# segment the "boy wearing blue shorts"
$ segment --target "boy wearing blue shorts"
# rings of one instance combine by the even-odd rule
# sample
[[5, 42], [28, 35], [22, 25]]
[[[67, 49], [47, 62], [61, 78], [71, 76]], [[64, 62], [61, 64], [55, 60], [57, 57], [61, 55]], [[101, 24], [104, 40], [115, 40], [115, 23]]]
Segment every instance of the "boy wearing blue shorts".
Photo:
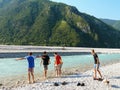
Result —
[[99, 79], [97, 77], [97, 71], [100, 76], [102, 79], [102, 77], [101, 73], [99, 69], [100, 65], [100, 62], [98, 56], [93, 49], [92, 52], [91, 52], [94, 58], [94, 74], [93, 79], [95, 80]]

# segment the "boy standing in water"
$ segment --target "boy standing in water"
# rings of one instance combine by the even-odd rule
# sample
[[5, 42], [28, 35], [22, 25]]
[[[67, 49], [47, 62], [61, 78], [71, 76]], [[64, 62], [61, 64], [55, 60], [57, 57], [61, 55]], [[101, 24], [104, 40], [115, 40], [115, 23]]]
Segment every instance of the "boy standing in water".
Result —
[[62, 64], [63, 64], [61, 56], [56, 52], [54, 54], [55, 58], [55, 62], [54, 62], [56, 73], [57, 78], [59, 76], [61, 76], [62, 70], [61, 72]]
[[93, 49], [91, 53], [93, 55], [94, 59], [94, 74], [93, 79], [95, 80], [99, 79], [97, 77], [97, 72], [98, 72], [101, 78], [102, 78], [102, 77], [101, 73], [99, 69], [100, 65], [100, 62], [98, 56]]
[[48, 78], [47, 77], [47, 74], [48, 66], [50, 63], [50, 58], [47, 53], [48, 52], [44, 51], [42, 56], [40, 57], [42, 58], [41, 63], [43, 63], [44, 69], [44, 79]]
[[34, 77], [34, 68], [35, 64], [34, 66], [34, 61], [36, 58], [36, 56], [33, 56], [31, 51], [30, 53], [29, 51], [28, 56], [23, 57], [25, 58], [19, 58], [15, 60], [22, 60], [26, 59], [28, 62], [28, 82], [30, 85], [31, 81], [31, 80], [30, 80], [32, 76], [32, 82], [33, 84], [35, 82]]

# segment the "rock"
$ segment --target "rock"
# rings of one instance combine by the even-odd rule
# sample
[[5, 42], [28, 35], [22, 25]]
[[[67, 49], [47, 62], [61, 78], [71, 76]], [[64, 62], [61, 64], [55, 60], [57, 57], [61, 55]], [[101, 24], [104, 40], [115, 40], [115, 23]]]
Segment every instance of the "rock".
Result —
[[0, 83], [0, 86], [4, 85]]
[[60, 83], [63, 85], [69, 84], [68, 83], [64, 81], [65, 82]]
[[78, 86], [82, 85], [78, 82], [77, 85]]
[[55, 86], [59, 86], [59, 84], [55, 82], [54, 85]]

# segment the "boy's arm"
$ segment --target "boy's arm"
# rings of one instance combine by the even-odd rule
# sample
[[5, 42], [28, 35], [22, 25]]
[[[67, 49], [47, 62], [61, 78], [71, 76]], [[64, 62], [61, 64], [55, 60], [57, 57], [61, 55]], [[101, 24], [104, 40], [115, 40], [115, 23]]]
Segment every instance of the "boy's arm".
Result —
[[43, 56], [38, 56], [40, 55], [36, 56], [36, 58], [41, 58]]
[[50, 59], [48, 61], [49, 64], [51, 64]]
[[43, 61], [41, 58], [40, 66], [41, 64], [42, 66]]
[[56, 65], [56, 58], [54, 61], [54, 65]]
[[15, 60], [24, 60], [26, 58], [18, 58]]
[[60, 58], [60, 63], [63, 64], [62, 58], [61, 60]]

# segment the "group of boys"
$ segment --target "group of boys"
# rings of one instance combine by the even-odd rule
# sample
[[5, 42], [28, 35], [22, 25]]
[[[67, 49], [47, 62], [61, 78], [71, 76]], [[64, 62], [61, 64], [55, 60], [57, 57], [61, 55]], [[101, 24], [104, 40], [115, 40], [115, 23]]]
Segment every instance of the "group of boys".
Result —
[[[46, 79], [47, 78], [47, 74], [48, 66], [50, 63], [50, 57], [48, 56], [46, 51], [42, 53], [44, 54], [41, 56], [34, 56], [33, 57], [32, 52], [28, 53], [28, 56], [27, 56], [23, 58], [19, 58], [16, 60], [21, 60], [26, 59], [28, 62], [28, 82], [31, 83], [31, 79], [30, 81], [31, 77], [32, 77], [33, 84], [35, 82], [34, 77], [34, 60], [37, 58], [42, 58], [41, 63], [43, 63], [44, 69], [44, 78]], [[94, 73], [93, 78], [94, 80], [98, 80], [97, 75], [97, 71], [98, 73], [99, 74], [101, 78], [103, 78], [99, 69], [100, 65], [100, 62], [98, 56], [93, 49], [91, 53], [93, 55], [94, 59]], [[57, 77], [61, 76], [61, 68], [63, 63], [60, 55], [56, 52], [54, 53], [55, 59], [54, 63], [56, 74]]]
[[[47, 53], [48, 52], [44, 51], [42, 56], [34, 56], [31, 51], [30, 53], [29, 51], [28, 56], [24, 56], [26, 57], [15, 59], [18, 60], [22, 60], [26, 59], [28, 62], [28, 83], [31, 83], [31, 76], [32, 78], [32, 83], [36, 82], [35, 81], [34, 76], [34, 66], [35, 68], [34, 60], [37, 58], [41, 58], [42, 59], [40, 64], [43, 64], [44, 70], [44, 79], [48, 78], [47, 77], [47, 74], [48, 66], [50, 63], [50, 58]], [[54, 64], [57, 78], [59, 76], [61, 76], [61, 68], [63, 63], [60, 54], [59, 56], [57, 52], [54, 53], [55, 59]]]

